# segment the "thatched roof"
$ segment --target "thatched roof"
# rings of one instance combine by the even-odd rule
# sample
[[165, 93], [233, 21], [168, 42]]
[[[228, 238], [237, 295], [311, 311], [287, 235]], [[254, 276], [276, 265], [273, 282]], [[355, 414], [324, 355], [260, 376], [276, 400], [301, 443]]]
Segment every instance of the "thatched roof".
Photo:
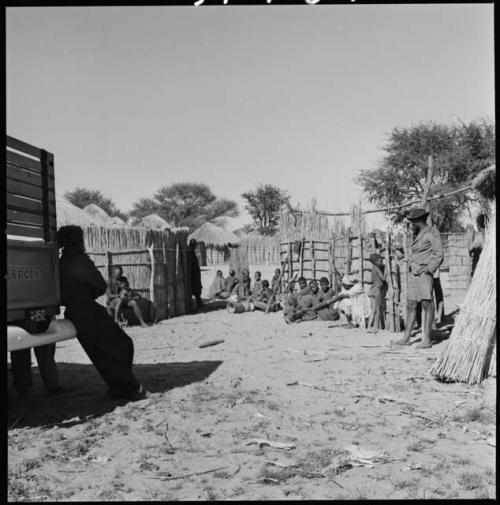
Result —
[[107, 226], [116, 227], [125, 227], [126, 225], [125, 221], [119, 217], [117, 216], [113, 216], [115, 217], [111, 217], [109, 221], [105, 224], [107, 224]]
[[222, 247], [227, 245], [232, 246], [238, 245], [240, 240], [236, 235], [217, 226], [211, 223], [207, 222], [194, 231], [191, 235], [188, 236], [188, 241], [194, 239], [199, 242], [204, 242], [206, 246]]
[[57, 227], [69, 225], [78, 225], [83, 227], [96, 225], [95, 221], [88, 213], [61, 197], [57, 196], [56, 199]]
[[165, 229], [170, 229], [173, 227], [169, 223], [159, 216], [155, 214], [151, 214], [142, 218], [138, 224], [138, 225], [143, 227], [162, 230]]
[[110, 219], [110, 216], [102, 209], [97, 205], [92, 203], [84, 207], [83, 211], [92, 217], [96, 225], [106, 226]]

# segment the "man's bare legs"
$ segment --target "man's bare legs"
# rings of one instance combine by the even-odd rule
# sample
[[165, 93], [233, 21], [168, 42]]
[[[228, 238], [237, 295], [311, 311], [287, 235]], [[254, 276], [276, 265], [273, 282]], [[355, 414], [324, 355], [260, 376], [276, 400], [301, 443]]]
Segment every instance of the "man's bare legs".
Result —
[[417, 300], [408, 300], [407, 305], [407, 315], [405, 327], [405, 332], [403, 338], [399, 340], [391, 343], [397, 345], [411, 345], [410, 342], [411, 333], [416, 320], [417, 304]]
[[423, 316], [422, 328], [423, 330], [423, 335], [421, 343], [416, 347], [421, 348], [428, 348], [432, 346], [431, 341], [431, 334], [432, 328], [434, 321], [434, 304], [432, 300], [422, 300]]
[[129, 299], [128, 304], [133, 310], [140, 323], [141, 327], [148, 327], [144, 320], [140, 309], [139, 306], [135, 300], [130, 300]]

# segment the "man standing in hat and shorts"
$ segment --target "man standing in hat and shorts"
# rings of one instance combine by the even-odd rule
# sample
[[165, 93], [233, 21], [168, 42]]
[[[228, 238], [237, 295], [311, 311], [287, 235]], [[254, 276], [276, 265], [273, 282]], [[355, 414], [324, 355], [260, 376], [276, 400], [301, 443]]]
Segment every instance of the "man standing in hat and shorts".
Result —
[[422, 323], [423, 335], [421, 343], [416, 347], [421, 348], [431, 348], [431, 331], [434, 320], [433, 287], [433, 276], [443, 261], [443, 249], [440, 235], [436, 228], [426, 222], [429, 212], [422, 208], [412, 208], [407, 217], [415, 234], [410, 249], [410, 255], [408, 259], [407, 316], [404, 338], [392, 343], [396, 345], [411, 346], [410, 338], [416, 317], [417, 303], [421, 302], [424, 315]]

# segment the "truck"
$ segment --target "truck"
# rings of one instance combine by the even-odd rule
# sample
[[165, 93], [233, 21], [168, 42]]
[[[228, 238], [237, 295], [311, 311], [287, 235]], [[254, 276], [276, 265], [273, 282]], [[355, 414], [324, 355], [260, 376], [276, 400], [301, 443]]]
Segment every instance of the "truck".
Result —
[[76, 329], [70, 321], [60, 317], [61, 307], [59, 277], [59, 252], [56, 241], [57, 221], [55, 195], [54, 155], [46, 150], [32, 145], [7, 135], [6, 144], [6, 213], [7, 259], [6, 277], [7, 285], [7, 352], [36, 347], [76, 337]]

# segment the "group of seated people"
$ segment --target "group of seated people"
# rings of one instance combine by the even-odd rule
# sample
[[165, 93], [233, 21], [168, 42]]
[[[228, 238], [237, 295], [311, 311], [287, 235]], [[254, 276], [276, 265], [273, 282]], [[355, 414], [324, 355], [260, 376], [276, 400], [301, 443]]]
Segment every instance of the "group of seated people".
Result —
[[286, 323], [295, 323], [319, 319], [325, 321], [335, 321], [340, 319], [341, 314], [346, 321], [348, 326], [357, 326], [353, 322], [352, 300], [358, 297], [363, 291], [356, 278], [352, 276], [345, 276], [342, 280], [342, 290], [337, 294], [333, 291], [327, 278], [323, 276], [319, 281], [319, 285], [316, 280], [310, 280], [309, 285], [303, 276], [298, 279], [299, 288], [298, 292], [292, 294], [284, 304], [284, 315]]
[[269, 310], [274, 311], [277, 307], [276, 302], [276, 298], [281, 292], [281, 273], [280, 269], [276, 269], [273, 277], [271, 283], [266, 279], [262, 279], [262, 275], [260, 271], [255, 271], [253, 283], [251, 280], [249, 270], [245, 268], [241, 270], [241, 274], [238, 278], [234, 269], [230, 269], [228, 277], [224, 279], [222, 271], [218, 269], [209, 291], [209, 297], [214, 300], [227, 300], [230, 302], [251, 302], [252, 309], [265, 310], [269, 307]]

